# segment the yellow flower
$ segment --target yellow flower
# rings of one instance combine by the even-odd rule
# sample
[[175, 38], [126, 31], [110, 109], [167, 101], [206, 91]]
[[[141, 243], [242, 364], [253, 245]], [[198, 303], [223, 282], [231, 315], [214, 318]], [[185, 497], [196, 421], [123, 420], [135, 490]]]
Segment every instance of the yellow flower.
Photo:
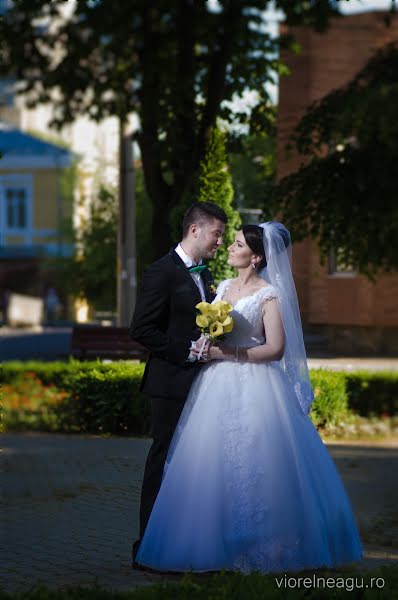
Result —
[[213, 284], [209, 284], [209, 290], [212, 295], [215, 295], [217, 290], [216, 289], [215, 285]]
[[213, 322], [210, 327], [210, 336], [213, 337], [217, 337], [223, 334], [224, 332], [222, 324], [219, 321]]
[[208, 312], [211, 307], [211, 304], [207, 302], [203, 302], [203, 301], [199, 303], [194, 307], [197, 309], [203, 314], [206, 312]]
[[208, 326], [209, 324], [209, 319], [204, 315], [198, 315], [196, 318], [196, 323], [200, 328], [204, 328]]
[[233, 308], [229, 303], [222, 300], [221, 300], [212, 304], [212, 308], [213, 307], [220, 311], [220, 313], [225, 314], [230, 313], [233, 309]]
[[229, 325], [233, 323], [232, 316], [231, 318], [228, 314], [227, 316], [221, 318], [220, 321], [223, 326], [224, 327]]
[[211, 306], [209, 309], [209, 313], [207, 314], [211, 314], [213, 319], [216, 319], [221, 316], [221, 312], [219, 308], [212, 305]]
[[223, 325], [223, 327], [224, 333], [228, 333], [232, 331], [233, 329], [234, 324], [231, 318], [231, 323], [227, 324], [228, 325]]

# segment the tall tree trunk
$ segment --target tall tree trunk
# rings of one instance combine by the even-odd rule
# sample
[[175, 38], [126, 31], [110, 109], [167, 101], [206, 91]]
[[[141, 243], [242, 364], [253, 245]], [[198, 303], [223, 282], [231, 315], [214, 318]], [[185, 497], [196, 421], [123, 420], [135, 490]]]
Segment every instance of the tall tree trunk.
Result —
[[163, 197], [161, 194], [156, 197], [152, 197], [153, 208], [152, 231], [153, 255], [155, 259], [159, 258], [168, 252], [174, 243], [180, 241], [172, 239], [171, 234], [171, 229], [169, 224], [170, 206], [167, 198]]
[[136, 221], [135, 198], [134, 175], [132, 149], [132, 137], [126, 133], [126, 123], [121, 119], [119, 133], [119, 195], [118, 228], [117, 279], [117, 322], [118, 326], [128, 327], [130, 324], [136, 301], [137, 282], [136, 271]]

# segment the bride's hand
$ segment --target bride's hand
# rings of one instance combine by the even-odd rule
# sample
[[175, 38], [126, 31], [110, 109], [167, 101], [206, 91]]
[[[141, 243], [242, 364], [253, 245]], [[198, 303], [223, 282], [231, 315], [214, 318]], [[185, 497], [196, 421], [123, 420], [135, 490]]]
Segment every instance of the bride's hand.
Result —
[[223, 352], [218, 346], [214, 345], [210, 345], [209, 350], [208, 348], [207, 359], [210, 360], [219, 360], [225, 358], [225, 354]]

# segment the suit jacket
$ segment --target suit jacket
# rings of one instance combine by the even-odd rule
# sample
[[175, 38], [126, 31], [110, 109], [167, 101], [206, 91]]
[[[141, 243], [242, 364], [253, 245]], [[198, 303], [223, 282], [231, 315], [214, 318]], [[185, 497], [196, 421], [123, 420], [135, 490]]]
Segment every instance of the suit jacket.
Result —
[[[166, 255], [148, 267], [144, 274], [129, 332], [131, 338], [140, 343], [150, 351], [150, 356], [145, 369], [141, 385], [141, 390], [153, 396], [184, 398], [188, 395], [193, 379], [203, 364], [196, 362], [187, 362], [191, 341], [199, 338], [200, 331], [196, 324], [196, 312], [195, 305], [201, 301], [201, 295], [185, 264], [173, 249]], [[201, 273], [207, 301], [213, 301], [212, 278], [210, 270], [206, 269]]]

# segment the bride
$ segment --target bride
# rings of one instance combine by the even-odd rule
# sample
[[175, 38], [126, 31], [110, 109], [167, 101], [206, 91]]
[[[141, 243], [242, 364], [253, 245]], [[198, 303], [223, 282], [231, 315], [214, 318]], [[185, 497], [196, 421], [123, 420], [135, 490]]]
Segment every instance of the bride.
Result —
[[164, 470], [162, 484], [151, 514], [136, 560], [142, 565], [162, 571], [196, 571], [228, 570], [276, 572], [335, 566], [362, 558], [362, 547], [348, 498], [334, 464], [308, 415], [313, 397], [308, 371], [296, 293], [290, 265], [291, 253], [290, 233], [281, 223], [269, 222], [261, 225], [246, 225], [237, 233], [235, 241], [229, 248], [228, 264], [237, 268], [239, 277], [220, 283], [215, 300], [223, 299], [233, 305], [234, 328], [223, 344], [210, 346], [205, 356], [208, 364], [204, 365], [193, 384], [172, 441]]

